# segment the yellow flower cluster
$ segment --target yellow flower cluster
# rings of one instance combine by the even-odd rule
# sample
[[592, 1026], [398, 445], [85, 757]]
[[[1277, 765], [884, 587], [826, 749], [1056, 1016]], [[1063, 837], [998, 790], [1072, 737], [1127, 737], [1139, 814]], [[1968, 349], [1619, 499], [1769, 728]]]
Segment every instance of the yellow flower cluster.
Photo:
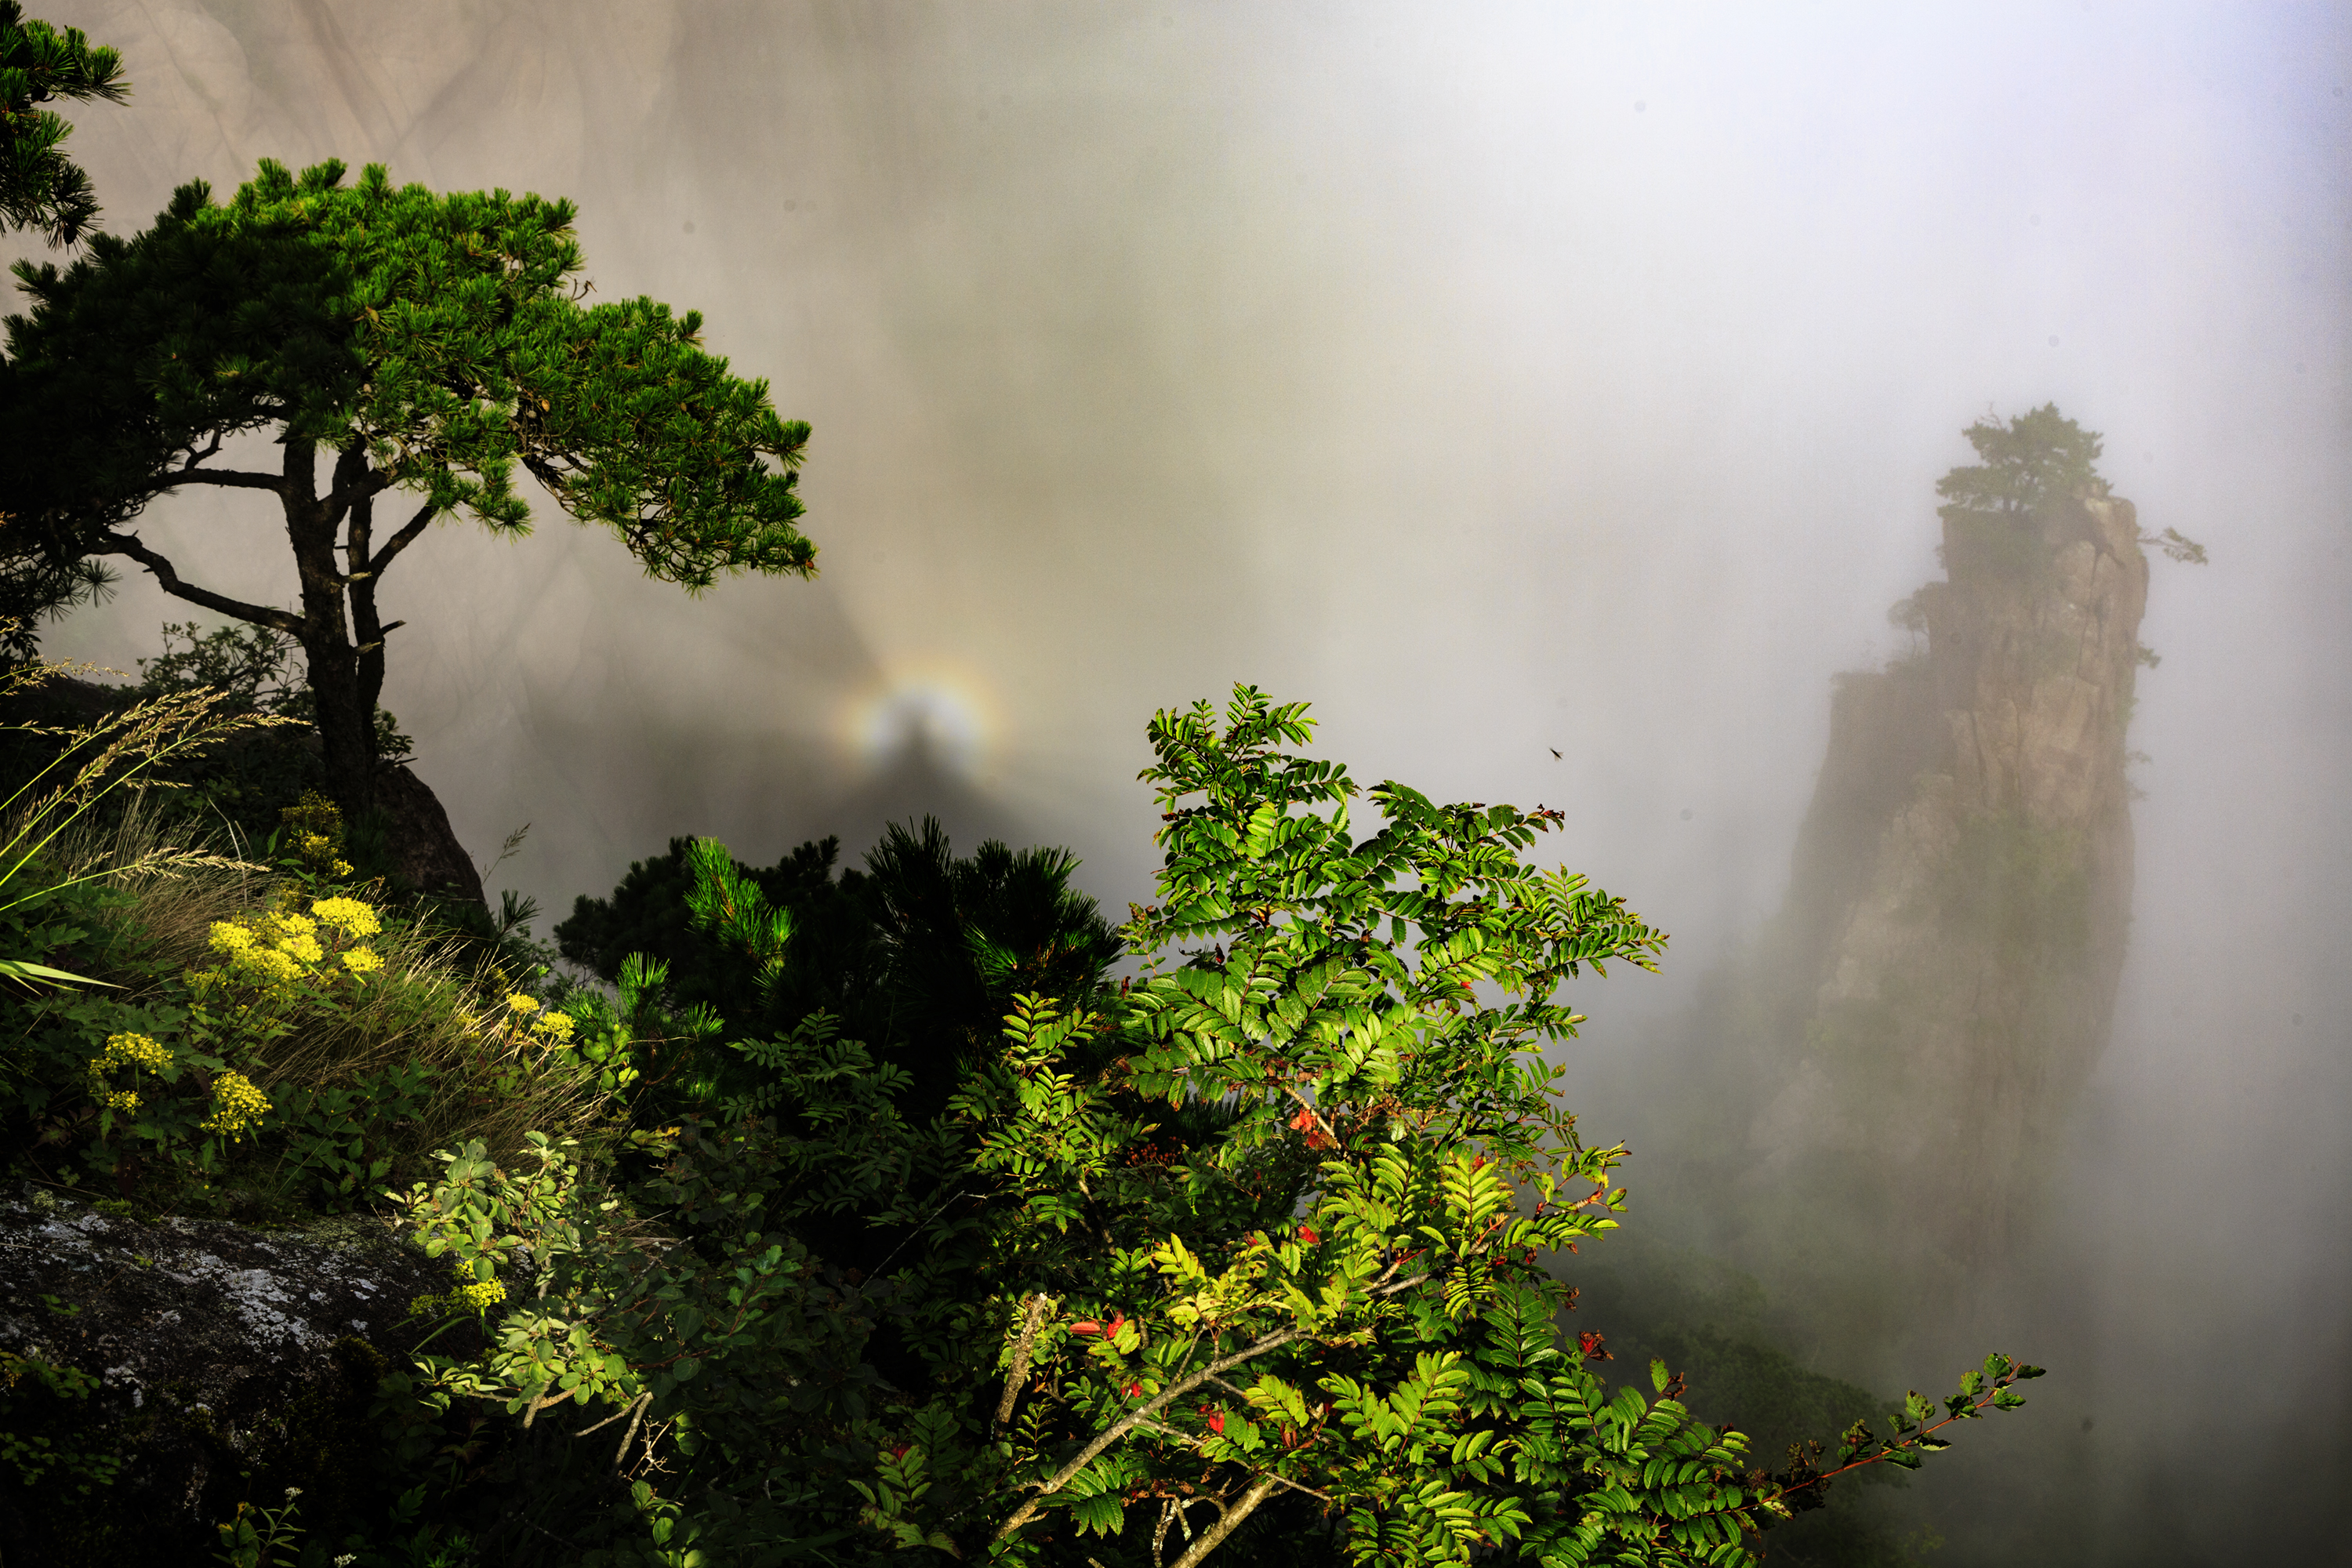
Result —
[[535, 998], [524, 994], [510, 994], [507, 1000], [509, 1008], [515, 1016], [509, 1021], [518, 1024], [528, 1018], [527, 1032], [541, 1038], [543, 1043], [562, 1044], [569, 1041], [574, 1030], [574, 1019], [561, 1012], [541, 1012], [542, 1005]]
[[411, 1300], [408, 1314], [413, 1317], [428, 1317], [439, 1312], [467, 1310], [478, 1313], [484, 1312], [509, 1298], [506, 1287], [498, 1280], [478, 1281], [472, 1279], [468, 1266], [457, 1259], [457, 1282], [448, 1292], [424, 1294]]
[[229, 1069], [219, 1074], [213, 1082], [214, 1114], [200, 1125], [203, 1131], [241, 1141], [273, 1109], [267, 1096], [240, 1073]]
[[481, 1313], [507, 1298], [507, 1290], [503, 1284], [496, 1280], [469, 1282], [452, 1292], [453, 1303]]
[[349, 876], [354, 868], [336, 852], [341, 847], [333, 837], [319, 833], [302, 833], [296, 836], [293, 846], [297, 854], [307, 865], [336, 877]]
[[136, 1089], [117, 1089], [108, 1080], [109, 1073], [124, 1066], [158, 1075], [173, 1065], [173, 1058], [169, 1048], [142, 1033], [119, 1033], [109, 1037], [100, 1054], [91, 1059], [88, 1067], [95, 1096], [105, 1107], [124, 1111], [136, 1110], [142, 1100]]
[[328, 961], [331, 942], [352, 942], [336, 955], [341, 973], [359, 983], [384, 967], [382, 957], [359, 941], [382, 931], [378, 911], [361, 900], [342, 896], [314, 900], [309, 916], [286, 908], [266, 915], [212, 923], [208, 946], [223, 959], [222, 968], [193, 977], [200, 981], [230, 982], [267, 991], [289, 989], [307, 977], [331, 982], [337, 972], [320, 969]]
[[331, 897], [314, 901], [311, 907], [311, 916], [351, 938], [357, 939], [379, 934], [381, 923], [376, 911], [362, 900], [342, 897]]

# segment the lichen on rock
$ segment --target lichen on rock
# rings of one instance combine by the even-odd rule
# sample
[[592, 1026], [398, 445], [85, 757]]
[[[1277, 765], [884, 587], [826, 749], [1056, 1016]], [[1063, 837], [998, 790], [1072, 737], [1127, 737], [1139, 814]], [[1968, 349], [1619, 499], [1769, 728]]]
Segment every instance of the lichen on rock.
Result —
[[[77, 1501], [48, 1477], [32, 1486], [0, 1464], [0, 1561], [11, 1568], [103, 1560], [119, 1564], [200, 1561], [213, 1526], [251, 1498], [274, 1500], [284, 1485], [303, 1487], [306, 1523], [329, 1531], [373, 1489], [378, 1438], [372, 1415], [383, 1373], [405, 1363], [432, 1325], [409, 1315], [409, 1303], [446, 1285], [446, 1270], [373, 1216], [345, 1215], [302, 1228], [266, 1230], [223, 1221], [132, 1217], [69, 1193], [24, 1184], [0, 1196], [0, 1352], [98, 1377], [95, 1395], [70, 1410], [47, 1410], [52, 1442], [121, 1458], [120, 1476]], [[17, 1411], [12, 1395], [6, 1421], [45, 1417]]]

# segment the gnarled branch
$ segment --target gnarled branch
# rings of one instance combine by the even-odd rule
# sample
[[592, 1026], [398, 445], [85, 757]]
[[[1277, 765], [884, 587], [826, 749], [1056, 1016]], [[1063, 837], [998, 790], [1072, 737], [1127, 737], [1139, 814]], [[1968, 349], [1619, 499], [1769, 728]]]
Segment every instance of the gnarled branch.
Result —
[[305, 623], [290, 612], [243, 602], [181, 580], [172, 562], [131, 535], [108, 531], [92, 553], [126, 555], [151, 572], [165, 593], [249, 624], [267, 626], [299, 637]]
[[282, 476], [240, 470], [214, 470], [184, 467], [164, 470], [148, 487], [156, 491], [170, 489], [183, 484], [193, 483], [231, 488], [258, 489], [281, 493], [285, 482]]

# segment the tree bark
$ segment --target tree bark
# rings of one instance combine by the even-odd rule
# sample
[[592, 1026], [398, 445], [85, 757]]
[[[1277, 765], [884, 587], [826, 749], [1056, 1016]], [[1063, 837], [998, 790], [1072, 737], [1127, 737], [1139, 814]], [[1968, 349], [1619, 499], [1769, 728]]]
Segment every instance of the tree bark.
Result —
[[[109, 533], [98, 552], [126, 555], [149, 570], [166, 593], [227, 616], [291, 636], [303, 649], [329, 791], [349, 823], [364, 817], [377, 805], [374, 716], [384, 678], [383, 637], [401, 623], [382, 624], [374, 599], [382, 570], [428, 524], [434, 510], [428, 502], [378, 552], [372, 547], [373, 500], [388, 484], [370, 465], [363, 444], [356, 442], [337, 453], [331, 489], [323, 496], [318, 491], [315, 446], [289, 439], [278, 476], [193, 469], [173, 473], [173, 483], [195, 482], [270, 489], [278, 494], [299, 574], [300, 613], [246, 603], [181, 580], [172, 562], [130, 533]], [[349, 555], [348, 571], [336, 560], [339, 547]]]
[[374, 806], [373, 704], [362, 704], [361, 673], [345, 607], [345, 578], [336, 557], [337, 533], [352, 486], [365, 481], [365, 449], [355, 446], [338, 455], [335, 491], [323, 498], [317, 491], [315, 447], [289, 439], [286, 442], [285, 485], [280, 493], [288, 534], [297, 563], [302, 613], [296, 636], [305, 653], [329, 788], [349, 824], [363, 818]]

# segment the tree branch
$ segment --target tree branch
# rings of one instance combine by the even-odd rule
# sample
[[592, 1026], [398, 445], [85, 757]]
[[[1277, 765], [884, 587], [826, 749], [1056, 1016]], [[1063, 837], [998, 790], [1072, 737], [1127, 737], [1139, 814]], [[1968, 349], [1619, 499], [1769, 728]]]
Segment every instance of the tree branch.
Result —
[[391, 479], [367, 465], [365, 447], [353, 445], [339, 454], [332, 485], [325, 500], [331, 526], [339, 525], [353, 505], [389, 488]]
[[305, 623], [289, 612], [243, 602], [181, 580], [173, 563], [133, 536], [110, 531], [101, 536], [101, 546], [92, 553], [127, 555], [149, 571], [166, 593], [247, 623], [270, 627], [299, 637]]
[[149, 487], [155, 490], [165, 490], [184, 483], [194, 483], [232, 488], [259, 489], [282, 493], [284, 481], [281, 476], [238, 470], [210, 470], [184, 467], [167, 471]]
[[1307, 1331], [1295, 1328], [1276, 1331], [1169, 1386], [1144, 1405], [1106, 1429], [1046, 1481], [1038, 1486], [1036, 1495], [1024, 1503], [996, 1531], [992, 1542], [1003, 1542], [1041, 1510], [1045, 1499], [1062, 1489], [1088, 1467], [1096, 1458], [1176, 1399], [1220, 1373], [1280, 1346], [1308, 1336]]
[[1034, 1339], [1044, 1314], [1050, 1303], [1049, 1298], [1040, 1291], [1031, 1300], [1015, 1345], [1012, 1363], [1003, 1392], [994, 1416], [993, 1426], [1001, 1429], [1009, 1419], [1016, 1404], [1021, 1386], [1026, 1376]]
[[436, 505], [429, 500], [366, 562], [366, 571], [379, 575], [387, 564], [422, 532], [436, 514]]
[[1269, 1471], [1211, 1526], [1193, 1538], [1186, 1552], [1179, 1558], [1173, 1568], [1194, 1568], [1272, 1494], [1281, 1479]]

